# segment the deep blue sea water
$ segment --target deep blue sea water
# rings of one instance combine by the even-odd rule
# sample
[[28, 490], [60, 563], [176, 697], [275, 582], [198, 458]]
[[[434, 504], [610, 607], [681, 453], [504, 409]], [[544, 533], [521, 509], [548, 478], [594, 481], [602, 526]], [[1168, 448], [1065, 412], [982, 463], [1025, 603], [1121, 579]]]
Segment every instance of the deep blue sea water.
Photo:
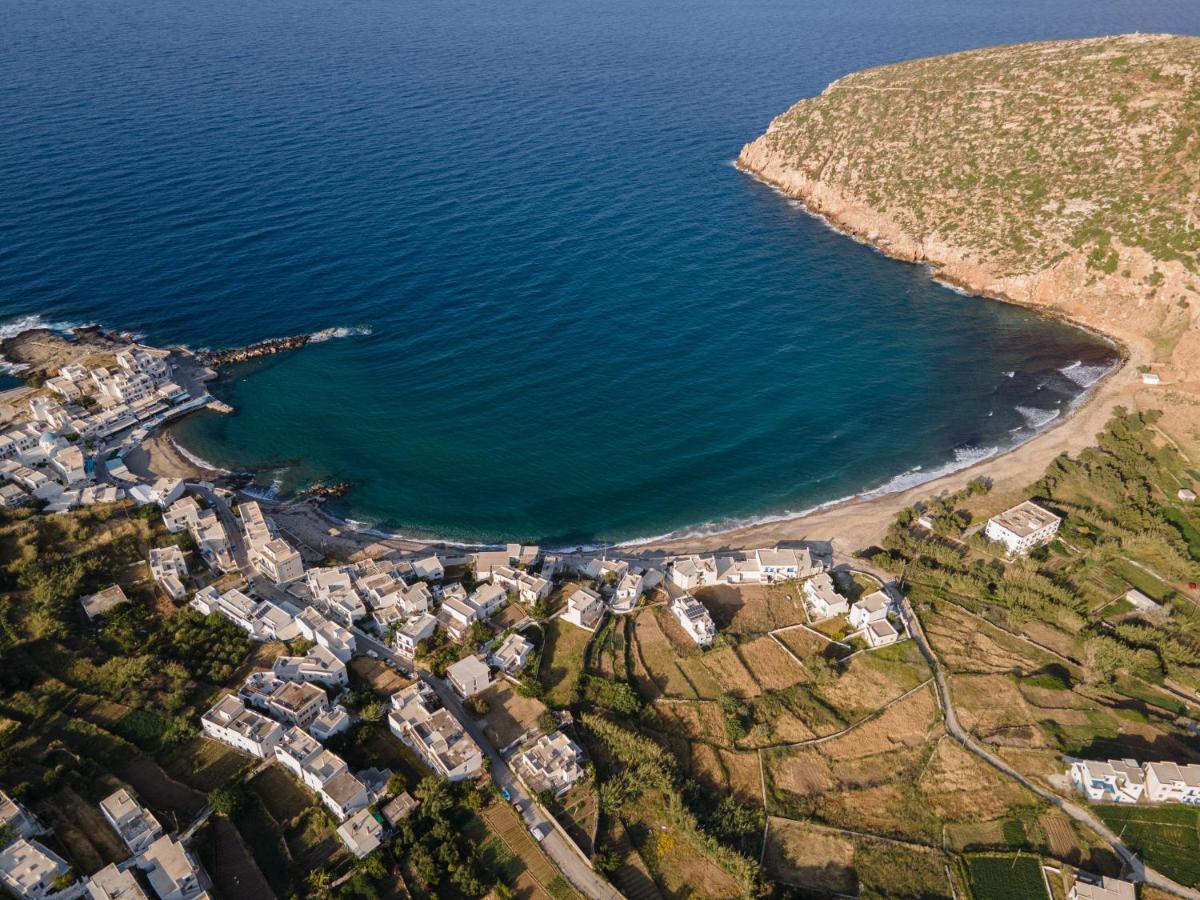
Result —
[[218, 391], [241, 410], [237, 416], [196, 415], [177, 430], [181, 442], [215, 463], [256, 465], [285, 489], [315, 477], [350, 478], [357, 486], [338, 511], [389, 529], [473, 538], [621, 539], [790, 512], [868, 489], [917, 479], [1007, 445], [1065, 408], [1112, 354], [1091, 336], [1016, 308], [959, 296], [932, 283], [924, 270], [891, 261], [836, 234], [728, 164], [774, 115], [852, 69], [1001, 42], [1131, 31], [1200, 31], [1200, 6], [1192, 0], [1060, 0], [815, 3], [774, 0], [458, 0], [419, 4], [402, 0], [136, 0], [0, 0], [0, 321], [32, 315], [144, 332], [150, 342], [222, 346], [332, 326], [364, 326], [372, 331], [238, 370]]

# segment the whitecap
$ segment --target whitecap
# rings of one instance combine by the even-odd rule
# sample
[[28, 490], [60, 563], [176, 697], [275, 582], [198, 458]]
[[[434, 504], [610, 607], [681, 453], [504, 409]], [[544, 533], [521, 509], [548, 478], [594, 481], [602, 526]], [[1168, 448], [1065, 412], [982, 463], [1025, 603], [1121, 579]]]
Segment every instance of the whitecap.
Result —
[[349, 327], [335, 327], [315, 332], [309, 336], [309, 343], [318, 343], [337, 338], [343, 338], [355, 336], [368, 336], [373, 333], [371, 326], [353, 326]]
[[1043, 427], [1060, 416], [1061, 410], [1055, 409], [1051, 410], [1047, 410], [1023, 406], [1018, 406], [1014, 409], [1024, 418], [1027, 426], [1036, 430]]
[[1078, 360], [1058, 370], [1064, 376], [1078, 386], [1085, 390], [1091, 387], [1108, 374], [1115, 367], [1116, 362], [1088, 365]]
[[55, 322], [47, 320], [39, 314], [32, 314], [8, 321], [0, 325], [0, 340], [11, 338], [35, 329], [46, 329], [63, 333], [67, 333], [74, 329], [90, 326], [80, 323], [64, 321]]

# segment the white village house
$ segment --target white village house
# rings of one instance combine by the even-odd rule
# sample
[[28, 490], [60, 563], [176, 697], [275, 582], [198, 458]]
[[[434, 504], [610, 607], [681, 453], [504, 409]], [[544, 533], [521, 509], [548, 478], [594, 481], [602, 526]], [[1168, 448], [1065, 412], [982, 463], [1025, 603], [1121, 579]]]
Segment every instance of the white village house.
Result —
[[689, 594], [685, 594], [676, 598], [671, 602], [670, 609], [689, 636], [700, 646], [706, 646], [710, 644], [716, 635], [716, 627], [708, 611], [703, 604]]
[[1003, 544], [1009, 553], [1023, 555], [1035, 546], [1046, 543], [1056, 534], [1061, 523], [1061, 518], [1031, 501], [1027, 500], [987, 520], [984, 530], [985, 537]]

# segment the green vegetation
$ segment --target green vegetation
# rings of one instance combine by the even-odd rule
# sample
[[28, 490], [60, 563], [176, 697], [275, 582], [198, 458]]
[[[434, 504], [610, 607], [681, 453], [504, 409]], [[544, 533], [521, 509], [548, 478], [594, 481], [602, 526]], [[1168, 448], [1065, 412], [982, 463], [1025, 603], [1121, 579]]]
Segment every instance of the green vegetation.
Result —
[[1104, 805], [1095, 807], [1095, 813], [1152, 867], [1180, 883], [1194, 887], [1200, 887], [1200, 834], [1198, 830], [1200, 811], [1193, 807], [1129, 807]]
[[1034, 857], [1022, 855], [1011, 856], [981, 855], [967, 858], [972, 895], [975, 900], [1048, 900], [1039, 860]]

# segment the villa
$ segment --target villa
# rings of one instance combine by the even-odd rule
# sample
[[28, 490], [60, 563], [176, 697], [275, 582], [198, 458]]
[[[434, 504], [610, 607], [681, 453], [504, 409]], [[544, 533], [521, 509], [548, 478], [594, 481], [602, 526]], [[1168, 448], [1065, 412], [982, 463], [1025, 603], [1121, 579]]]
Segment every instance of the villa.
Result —
[[1180, 803], [1192, 805], [1200, 805], [1200, 764], [1182, 765], [1171, 762], [1157, 762], [1145, 764], [1145, 796], [1148, 801], [1154, 803]]
[[814, 564], [810, 551], [806, 548], [796, 549], [757, 549], [752, 553], [764, 580], [771, 582], [785, 580], [794, 580], [816, 574], [821, 571], [820, 566]]
[[328, 697], [323, 689], [311, 683], [279, 680], [272, 672], [260, 671], [248, 676], [239, 692], [239, 697], [246, 702], [268, 713], [279, 722], [306, 727], [328, 707]]
[[270, 758], [273, 754], [273, 748], [282, 738], [284, 730], [279, 723], [246, 707], [242, 700], [235, 696], [227, 694], [218, 701], [201, 719], [202, 732], [207, 736], [258, 758]]
[[346, 664], [325, 647], [318, 644], [312, 647], [304, 657], [280, 656], [273, 662], [273, 672], [278, 678], [289, 681], [309, 681], [334, 686], [344, 686], [349, 683]]
[[561, 730], [549, 735], [543, 735], [528, 749], [514, 758], [514, 769], [525, 784], [536, 794], [549, 789], [558, 797], [566, 792], [571, 786], [583, 778], [584, 774], [580, 761], [583, 755], [582, 749]]
[[399, 654], [410, 659], [416, 655], [418, 646], [421, 642], [426, 641], [434, 635], [439, 621], [432, 615], [426, 613], [405, 623], [396, 633], [393, 639], [393, 646]]
[[453, 781], [459, 781], [476, 776], [483, 768], [482, 754], [479, 747], [450, 712], [440, 706], [435, 693], [423, 682], [419, 681], [393, 695], [391, 699], [393, 710], [389, 715], [389, 726], [393, 733], [421, 756], [428, 766], [441, 776]]
[[477, 620], [487, 620], [508, 602], [508, 594], [504, 586], [500, 584], [494, 583], [482, 585], [469, 596], [466, 602], [474, 610]]
[[1083, 760], [1072, 763], [1069, 773], [1072, 783], [1092, 801], [1119, 803], [1137, 803], [1143, 795], [1146, 787], [1146, 776], [1140, 764], [1132, 759], [1124, 760], [1092, 761]]
[[469, 602], [450, 595], [443, 602], [438, 612], [437, 619], [454, 641], [462, 641], [467, 634], [472, 624], [479, 620], [478, 609]]
[[622, 609], [632, 609], [645, 590], [644, 578], [642, 574], [630, 571], [625, 573], [617, 584], [613, 599], [614, 607]]
[[849, 624], [856, 629], [862, 629], [875, 622], [886, 621], [892, 605], [891, 599], [883, 590], [877, 590], [863, 597], [851, 605], [849, 612]]
[[364, 808], [355, 813], [337, 829], [337, 834], [350, 852], [357, 858], [361, 859], [368, 855], [381, 845], [383, 833], [383, 826], [368, 809]]
[[519, 634], [513, 633], [507, 636], [498, 648], [493, 651], [490, 658], [491, 663], [504, 673], [512, 675], [519, 671], [524, 667], [533, 648], [533, 644]]
[[324, 647], [343, 663], [349, 662], [357, 651], [356, 639], [353, 634], [341, 626], [324, 618], [314, 609], [309, 607], [296, 617], [296, 622], [305, 637]]
[[533, 604], [548, 597], [552, 588], [550, 581], [542, 577], [529, 574], [523, 571], [511, 568], [507, 565], [494, 568], [491, 573], [492, 583], [503, 588], [509, 593], [516, 594], [521, 601], [528, 604]]
[[1004, 545], [1010, 554], [1023, 555], [1035, 546], [1049, 542], [1057, 532], [1062, 521], [1060, 517], [1027, 500], [987, 520], [984, 530], [985, 537]]
[[298, 727], [294, 726], [286, 730], [274, 748], [275, 759], [298, 779], [303, 781], [303, 772], [305, 764], [323, 751], [322, 745], [313, 737]]
[[716, 635], [716, 627], [708, 611], [703, 604], [690, 595], [686, 594], [676, 598], [671, 602], [670, 609], [689, 636], [699, 645], [703, 647], [710, 644]]
[[446, 679], [460, 696], [466, 699], [486, 689], [492, 682], [489, 666], [477, 656], [467, 656], [447, 668]]
[[578, 627], [591, 631], [596, 628], [604, 612], [604, 602], [598, 593], [586, 587], [578, 586], [574, 592], [567, 598], [566, 608], [561, 615], [562, 619]]
[[325, 782], [317, 792], [324, 803], [340, 820], [344, 820], [353, 813], [367, 807], [371, 802], [371, 797], [367, 788], [360, 779], [348, 771], [342, 771]]
[[873, 649], [878, 648], [896, 642], [899, 638], [899, 631], [886, 618], [869, 623], [863, 631], [868, 644]]
[[161, 900], [196, 900], [205, 896], [209, 883], [207, 875], [183, 845], [170, 835], [162, 835], [137, 860], [137, 866], [144, 871], [153, 889]]
[[185, 595], [186, 591], [183, 580], [189, 575], [183, 552], [176, 545], [162, 548], [152, 548], [149, 553], [149, 565], [153, 579], [161, 585], [171, 599], [178, 601]]
[[148, 900], [147, 895], [137, 881], [131, 871], [118, 869], [116, 864], [111, 863], [88, 878], [85, 884], [87, 895], [93, 900]]
[[437, 556], [431, 556], [412, 562], [412, 569], [415, 576], [421, 580], [434, 581], [439, 581], [444, 578], [445, 572], [444, 568], [440, 560]]
[[132, 853], [141, 853], [163, 834], [162, 827], [152, 813], [142, 807], [127, 790], [122, 788], [102, 800], [99, 805], [103, 815]]
[[847, 614], [849, 607], [847, 599], [835, 590], [831, 576], [826, 573], [820, 573], [803, 583], [803, 591], [809, 606], [815, 618], [824, 619], [834, 616]]
[[669, 578], [675, 585], [686, 591], [692, 590], [698, 587], [717, 584], [717, 573], [715, 559], [708, 556], [704, 557], [693, 555], [676, 559], [669, 570]]
[[0, 826], [8, 826], [14, 836], [33, 838], [45, 831], [38, 819], [20, 803], [0, 790]]
[[319, 713], [308, 726], [308, 731], [317, 739], [325, 741], [334, 736], [347, 730], [351, 723], [350, 715], [342, 705], [338, 704], [330, 706]]
[[22, 900], [39, 900], [53, 894], [55, 881], [70, 870], [66, 861], [37, 841], [19, 838], [0, 850], [0, 886]]
[[1076, 878], [1067, 896], [1068, 900], [1137, 900], [1136, 887], [1133, 883], [1107, 876], [1089, 876], [1089, 880], [1084, 880], [1079, 877], [1080, 873], [1076, 873]]

